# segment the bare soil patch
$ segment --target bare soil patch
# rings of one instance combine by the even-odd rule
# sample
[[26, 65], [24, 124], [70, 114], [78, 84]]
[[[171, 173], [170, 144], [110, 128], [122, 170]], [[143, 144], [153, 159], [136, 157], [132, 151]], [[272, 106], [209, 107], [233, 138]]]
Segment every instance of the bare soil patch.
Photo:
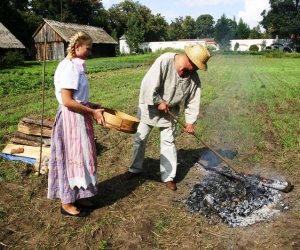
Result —
[[[300, 245], [299, 236], [299, 189], [296, 185], [292, 193], [282, 194], [283, 199], [289, 204], [290, 209], [275, 218], [244, 228], [232, 228], [218, 221], [210, 220], [199, 214], [192, 214], [187, 211], [184, 202], [192, 186], [201, 180], [201, 174], [194, 166], [203, 149], [192, 137], [180, 132], [177, 139], [179, 165], [177, 178], [178, 186], [178, 191], [174, 192], [166, 189], [159, 179], [159, 145], [152, 141], [149, 147], [145, 161], [145, 172], [142, 176], [130, 181], [124, 181], [123, 174], [130, 164], [132, 140], [131, 135], [121, 139], [119, 132], [111, 130], [104, 132], [109, 135], [110, 141], [99, 127], [97, 131], [99, 156], [98, 171], [100, 175], [99, 194], [96, 198], [101, 207], [91, 213], [90, 218], [80, 219], [63, 217], [59, 212], [59, 202], [46, 200], [46, 176], [36, 177], [32, 175], [24, 175], [21, 181], [6, 183], [1, 183], [0, 193], [2, 209], [1, 213], [0, 240], [2, 249], [44, 249], [49, 248], [72, 249], [111, 249], [236, 249], [298, 249]], [[284, 175], [295, 183], [300, 175], [290, 176], [273, 167], [281, 162], [262, 162], [255, 170], [263, 174]], [[5, 167], [9, 167], [9, 161]]]

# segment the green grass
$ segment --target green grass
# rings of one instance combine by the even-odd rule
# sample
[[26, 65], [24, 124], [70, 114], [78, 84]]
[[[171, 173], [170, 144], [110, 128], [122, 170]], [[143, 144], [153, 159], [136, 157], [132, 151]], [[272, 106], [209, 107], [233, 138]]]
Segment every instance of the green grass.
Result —
[[[18, 95], [38, 90], [41, 88], [43, 76], [43, 62], [25, 62], [25, 66], [18, 66], [11, 69], [0, 69], [0, 96], [14, 95]], [[137, 68], [142, 66], [151, 64], [154, 61], [157, 54], [147, 54], [143, 55], [130, 56], [122, 57], [113, 57], [97, 59], [91, 59], [87, 61], [88, 69], [88, 73], [94, 73], [105, 72], [123, 69], [128, 68]], [[50, 90], [53, 86], [53, 77], [57, 66], [60, 61], [45, 62], [45, 88]]]
[[[90, 218], [78, 220], [62, 217], [59, 213], [59, 201], [50, 201], [46, 197], [47, 176], [37, 177], [29, 172], [30, 168], [22, 163], [10, 161], [0, 158], [0, 184], [2, 188], [2, 201], [0, 205], [0, 221], [7, 230], [3, 230], [1, 242], [15, 248], [69, 248], [118, 249], [123, 248], [170, 249], [177, 245], [187, 249], [213, 249], [231, 246], [239, 247], [240, 237], [244, 235], [245, 229], [229, 228], [221, 224], [213, 225], [208, 224], [203, 216], [194, 216], [187, 213], [178, 200], [184, 193], [169, 194], [158, 180], [141, 178], [130, 183], [122, 182], [122, 175], [130, 164], [133, 139], [131, 135], [95, 126], [98, 146], [103, 146], [98, 155], [100, 192], [100, 204], [104, 206], [93, 212]], [[298, 170], [299, 162], [299, 85], [300, 73], [298, 60], [291, 58], [268, 58], [260, 56], [240, 55], [215, 55], [210, 59], [208, 72], [198, 71], [202, 82], [201, 117], [197, 122], [198, 135], [212, 146], [225, 149], [236, 148], [239, 154], [239, 161], [251, 165], [255, 163], [271, 163], [261, 169], [272, 171], [272, 167], [278, 167], [283, 176], [293, 177], [293, 184], [299, 174]], [[150, 64], [154, 59], [154, 55], [143, 55], [88, 60], [88, 66], [97, 68], [87, 73], [90, 80], [91, 94], [90, 101], [134, 115], [137, 108], [140, 83]], [[17, 131], [17, 124], [21, 118], [27, 116], [40, 117], [41, 109], [41, 98], [40, 89], [32, 87], [20, 93], [15, 92], [3, 95], [0, 104], [0, 133], [1, 149], [5, 146], [11, 135]], [[58, 104], [55, 98], [51, 77], [58, 62], [47, 62], [46, 70], [51, 83], [45, 93], [45, 116], [54, 118]], [[40, 77], [41, 63], [28, 64], [27, 67], [0, 70], [0, 74], [15, 75], [24, 82]], [[150, 169], [159, 162], [159, 131], [155, 129], [148, 140], [147, 156]], [[203, 145], [197, 145], [193, 137], [189, 137], [178, 129], [177, 145], [179, 150], [199, 149]], [[282, 223], [285, 231], [289, 230], [295, 219], [293, 214], [289, 217], [278, 218], [272, 222], [275, 229]], [[264, 238], [278, 235], [276, 231], [271, 232], [265, 229], [255, 246], [261, 248]], [[101, 71], [96, 71], [105, 65], [117, 65], [118, 60], [127, 66]], [[196, 181], [190, 172], [186, 175], [182, 185]], [[183, 167], [192, 166], [194, 159], [187, 155], [186, 164], [180, 163]], [[265, 228], [265, 224], [259, 224], [260, 229]], [[27, 73], [11, 73], [19, 70]], [[188, 190], [186, 185], [182, 190]], [[279, 247], [287, 245], [282, 243]]]
[[0, 205], [0, 221], [3, 221], [5, 218], [7, 213], [6, 212], [4, 208]]
[[300, 64], [299, 60], [295, 60], [283, 58], [279, 59], [266, 59], [261, 61], [261, 67], [257, 67], [255, 73], [253, 75], [254, 87], [251, 91], [252, 101], [256, 104], [261, 104], [265, 105], [267, 112], [260, 115], [261, 118], [267, 120], [272, 123], [272, 127], [275, 135], [279, 139], [280, 143], [284, 150], [296, 150], [299, 145], [299, 141], [300, 125], [299, 121], [300, 103], [299, 97], [300, 93], [300, 83], [299, 79], [300, 67], [299, 69]]
[[[208, 126], [214, 126], [219, 130], [223, 130], [224, 133], [228, 132], [227, 139], [241, 144], [240, 138], [245, 138], [245, 144], [249, 143], [261, 149], [264, 139], [263, 129], [271, 129], [282, 150], [288, 150], [295, 151], [299, 150], [299, 136], [300, 130], [299, 121], [300, 101], [299, 97], [300, 91], [300, 60], [285, 58], [278, 59], [261, 57], [228, 55], [229, 56], [218, 56], [213, 60], [211, 69], [207, 74], [208, 77], [204, 79], [203, 96], [207, 97], [205, 88], [208, 84], [213, 91], [208, 91], [213, 93], [212, 98], [206, 102], [210, 103], [210, 107], [208, 111], [212, 110], [212, 114], [207, 116]], [[261, 104], [267, 109], [262, 112], [257, 112]]]
[[165, 243], [163, 235], [165, 230], [168, 225], [168, 219], [169, 219], [164, 213], [160, 213], [157, 217], [154, 222], [155, 222], [154, 227], [154, 232], [153, 230], [155, 244], [159, 247], [158, 248], [162, 247], [163, 248], [164, 243]]
[[[240, 55], [214, 55], [209, 63], [209, 70], [205, 73], [200, 71], [199, 74], [202, 81], [202, 90], [201, 105], [205, 113], [204, 118], [198, 124], [198, 131], [205, 139], [209, 139], [217, 131], [222, 132], [222, 139], [234, 146], [238, 145], [241, 152], [246, 151], [251, 152], [253, 147], [257, 149], [256, 153], [265, 148], [266, 139], [264, 131], [268, 130], [282, 150], [297, 152], [299, 148], [299, 121], [298, 116], [300, 107], [299, 98], [300, 89], [299, 85], [300, 73], [300, 61], [292, 58], [268, 58], [260, 56]], [[143, 55], [93, 59], [87, 61], [91, 88], [91, 101], [101, 104], [105, 107], [115, 108], [133, 115], [137, 110], [138, 97], [140, 83], [150, 64], [159, 54], [146, 54]], [[22, 117], [33, 115], [39, 117], [41, 112], [41, 97], [40, 82], [42, 67], [41, 63], [28, 62], [24, 67], [18, 67], [11, 69], [0, 70], [2, 88], [8, 88], [7, 93], [2, 96], [0, 106], [1, 110], [0, 117], [0, 137], [3, 148], [7, 137], [16, 131], [17, 124]], [[58, 62], [46, 62], [46, 68], [47, 82], [45, 106], [45, 115], [53, 118], [56, 112], [57, 104], [54, 95], [54, 89], [52, 84], [54, 71]], [[2, 85], [6, 78], [10, 84]], [[257, 112], [261, 107], [263, 111]]]
[[99, 250], [104, 250], [108, 249], [108, 242], [104, 240], [101, 240], [99, 243], [99, 247], [98, 245], [99, 249], [98, 247]]
[[8, 167], [6, 163], [5, 165], [5, 161], [1, 156], [0, 161], [0, 183], [3, 182], [9, 182], [18, 181], [22, 179], [20, 172], [18, 168], [19, 163], [15, 162]]

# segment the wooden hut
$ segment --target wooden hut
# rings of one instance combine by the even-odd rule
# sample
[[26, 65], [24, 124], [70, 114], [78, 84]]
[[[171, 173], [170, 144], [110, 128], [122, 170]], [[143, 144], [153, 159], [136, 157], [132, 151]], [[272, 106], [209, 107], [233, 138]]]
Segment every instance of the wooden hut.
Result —
[[9, 31], [0, 21], [0, 38], [1, 36], [0, 43], [0, 56], [4, 54], [6, 52], [10, 50], [21, 50], [25, 49], [25, 46]]
[[117, 43], [104, 29], [97, 27], [92, 26], [75, 24], [71, 23], [65, 23], [47, 19], [43, 19], [44, 21], [35, 32], [33, 35], [36, 51], [36, 60], [43, 60], [44, 54], [44, 47], [46, 43], [46, 60], [60, 60], [65, 57], [69, 39], [74, 34], [79, 31], [84, 31], [92, 37], [93, 41], [92, 53], [92, 57], [115, 56], [115, 47]]

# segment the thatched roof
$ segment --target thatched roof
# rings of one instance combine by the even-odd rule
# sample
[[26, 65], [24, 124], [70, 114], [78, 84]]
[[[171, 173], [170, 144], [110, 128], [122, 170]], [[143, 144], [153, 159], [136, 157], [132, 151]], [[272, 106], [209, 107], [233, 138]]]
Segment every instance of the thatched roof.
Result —
[[69, 41], [70, 37], [74, 34], [79, 31], [83, 31], [90, 35], [93, 39], [93, 43], [95, 43], [117, 44], [117, 43], [104, 29], [97, 27], [87, 25], [83, 25], [71, 23], [65, 23], [47, 19], [43, 19], [44, 23], [39, 27], [33, 35], [34, 38], [36, 35], [46, 23], [60, 36], [67, 42]]
[[1, 36], [0, 43], [0, 48], [5, 49], [13, 49], [17, 48], [17, 49], [21, 48], [25, 48], [25, 46], [9, 31], [0, 21], [0, 38]]

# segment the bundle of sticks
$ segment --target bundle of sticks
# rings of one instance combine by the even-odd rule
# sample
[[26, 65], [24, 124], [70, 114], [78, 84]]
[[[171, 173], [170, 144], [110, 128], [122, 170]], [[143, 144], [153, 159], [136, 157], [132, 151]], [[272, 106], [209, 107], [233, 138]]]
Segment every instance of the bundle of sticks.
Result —
[[21, 119], [18, 125], [18, 130], [10, 140], [12, 143], [30, 146], [40, 146], [41, 142], [42, 141], [42, 146], [50, 146], [50, 140], [53, 123], [54, 122], [48, 119], [44, 121], [43, 122], [42, 140], [41, 139], [41, 121], [25, 117]]
[[[48, 172], [48, 164], [50, 156], [50, 150], [51, 136], [53, 121], [49, 119], [43, 121], [43, 128], [41, 131], [41, 122], [42, 121], [24, 117], [26, 118], [22, 118], [18, 124], [18, 129], [16, 133], [10, 138], [10, 143], [3, 149], [2, 153], [11, 155], [15, 157], [18, 157], [35, 159], [34, 168], [37, 172], [44, 174]], [[42, 136], [40, 135], [42, 130]], [[40, 153], [42, 148], [42, 154]]]

